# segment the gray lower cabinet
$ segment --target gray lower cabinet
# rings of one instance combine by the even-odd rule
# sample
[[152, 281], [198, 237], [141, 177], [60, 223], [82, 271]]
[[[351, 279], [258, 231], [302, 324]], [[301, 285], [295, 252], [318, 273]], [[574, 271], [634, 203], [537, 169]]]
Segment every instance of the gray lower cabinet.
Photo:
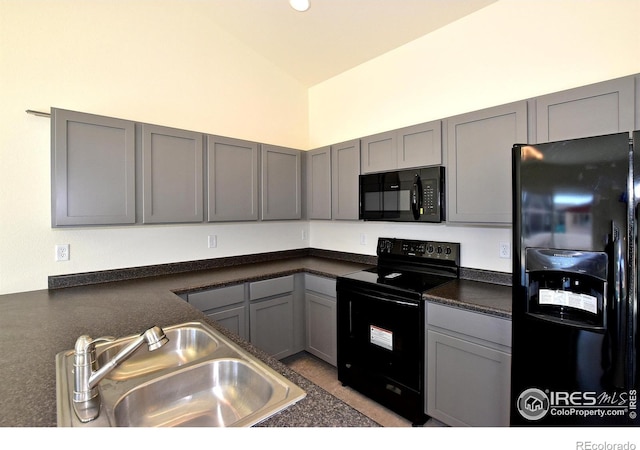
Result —
[[248, 313], [245, 298], [245, 284], [238, 284], [236, 285], [218, 288], [186, 294], [186, 298], [188, 302], [224, 327], [246, 340], [249, 339], [247, 323], [248, 321]]
[[441, 122], [440, 120], [377, 134], [361, 139], [361, 173], [366, 173], [433, 165], [440, 165], [442, 161], [442, 149]]
[[281, 359], [305, 349], [304, 285], [305, 281], [303, 274], [296, 274], [257, 281], [240, 283], [234, 285], [181, 294], [180, 296], [197, 309], [204, 312], [208, 317], [277, 359]]
[[332, 188], [332, 218], [342, 220], [358, 220], [359, 216], [359, 198], [360, 152], [360, 140], [356, 139], [331, 146]]
[[427, 354], [426, 375], [427, 396], [426, 401], [426, 414], [450, 426], [509, 426], [511, 347], [511, 322], [505, 319], [432, 303], [427, 304], [427, 317], [426, 350]]
[[508, 224], [512, 222], [511, 182], [511, 149], [515, 143], [527, 142], [528, 133], [527, 102], [522, 101], [457, 116], [447, 119], [447, 173], [447, 222]]
[[332, 365], [337, 366], [337, 313], [336, 290], [336, 280], [309, 274], [305, 274], [305, 309], [306, 317], [305, 321], [306, 329], [305, 350]]
[[61, 109], [51, 108], [52, 150], [52, 226], [132, 224], [136, 222], [135, 155], [135, 122]]
[[207, 139], [207, 211], [207, 218], [208, 222], [219, 221], [245, 221], [258, 220], [258, 144], [254, 142], [209, 135]]
[[331, 147], [327, 146], [319, 149], [311, 150], [306, 153], [306, 210], [308, 219], [331, 219], [332, 215], [331, 206]]
[[536, 109], [536, 131], [537, 143], [549, 142], [629, 131], [634, 130], [634, 115], [635, 81], [633, 76], [621, 78], [542, 96], [535, 99]]
[[301, 155], [299, 150], [271, 145], [261, 144], [262, 188], [262, 216], [262, 220], [278, 220], [301, 219]]
[[294, 331], [294, 292], [295, 288], [294, 275], [281, 277], [249, 283], [250, 342], [259, 348], [277, 359], [281, 359], [297, 352]]
[[202, 222], [204, 217], [203, 212], [203, 141], [202, 134], [193, 132], [147, 124], [141, 126], [142, 142], [142, 167], [143, 223], [173, 223]]

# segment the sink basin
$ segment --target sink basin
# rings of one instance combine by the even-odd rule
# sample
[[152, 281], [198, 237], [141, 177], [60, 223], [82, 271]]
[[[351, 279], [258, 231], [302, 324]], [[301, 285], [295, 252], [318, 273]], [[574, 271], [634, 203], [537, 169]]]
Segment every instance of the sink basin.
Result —
[[271, 414], [281, 408], [275, 406], [285, 401], [290, 389], [279, 380], [271, 376], [267, 376], [258, 368], [238, 359], [220, 359], [207, 362], [160, 378], [137, 387], [124, 396], [114, 407], [115, 426], [155, 427], [162, 426], [209, 426], [218, 427], [248, 425], [256, 423], [262, 419], [267, 411]]
[[[203, 322], [191, 322], [163, 328], [170, 342], [152, 352], [141, 347], [98, 383], [99, 413], [97, 418], [85, 423], [79, 420], [73, 408], [74, 370], [74, 349], [56, 354], [57, 426], [90, 427], [127, 426], [136, 427], [202, 426], [221, 427], [251, 426], [290, 406], [305, 397], [305, 392], [292, 382], [246, 351], [209, 325]], [[139, 336], [134, 335], [111, 342], [96, 345], [97, 366], [105, 365], [120, 349]]]
[[[184, 325], [179, 327], [168, 327], [164, 330], [169, 342], [155, 351], [149, 351], [146, 346], [142, 346], [130, 357], [109, 373], [106, 377], [113, 380], [121, 381], [143, 376], [160, 371], [167, 368], [175, 368], [191, 362], [201, 360], [211, 355], [218, 347], [218, 341], [212, 334], [200, 326], [191, 325]], [[126, 337], [110, 343], [96, 345], [97, 361], [98, 367], [102, 367], [110, 360], [125, 346], [131, 341], [132, 337]]]

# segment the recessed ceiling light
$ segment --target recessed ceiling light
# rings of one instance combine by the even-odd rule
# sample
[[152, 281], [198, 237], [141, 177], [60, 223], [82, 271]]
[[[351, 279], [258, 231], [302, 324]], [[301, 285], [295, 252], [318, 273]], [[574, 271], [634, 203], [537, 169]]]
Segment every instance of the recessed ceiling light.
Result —
[[310, 5], [309, 0], [289, 0], [291, 7], [297, 11], [303, 12], [309, 9]]

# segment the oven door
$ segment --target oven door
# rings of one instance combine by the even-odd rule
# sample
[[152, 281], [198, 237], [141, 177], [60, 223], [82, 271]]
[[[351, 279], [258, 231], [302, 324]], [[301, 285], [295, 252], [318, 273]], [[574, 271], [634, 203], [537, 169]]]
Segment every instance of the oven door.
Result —
[[396, 295], [377, 286], [369, 288], [359, 285], [344, 283], [339, 278], [337, 291], [338, 323], [338, 378], [343, 384], [348, 385], [404, 416], [417, 423], [427, 419], [424, 413], [424, 303], [418, 298], [413, 299]]

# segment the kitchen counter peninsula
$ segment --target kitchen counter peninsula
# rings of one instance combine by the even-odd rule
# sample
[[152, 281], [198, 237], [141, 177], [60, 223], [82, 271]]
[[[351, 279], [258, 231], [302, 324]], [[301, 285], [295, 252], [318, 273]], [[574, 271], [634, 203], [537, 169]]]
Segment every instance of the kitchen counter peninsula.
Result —
[[[197, 267], [193, 270], [98, 283], [74, 286], [4, 295], [0, 296], [0, 358], [3, 363], [0, 367], [0, 427], [55, 427], [57, 423], [56, 412], [56, 389], [55, 356], [59, 352], [73, 348], [76, 338], [86, 333], [95, 338], [109, 335], [119, 337], [137, 334], [153, 325], [164, 327], [196, 320], [208, 323], [246, 350], [301, 387], [308, 394], [301, 401], [267, 419], [256, 426], [275, 427], [374, 427], [378, 424], [275, 359], [215, 323], [182, 299], [177, 294], [302, 272], [312, 273], [333, 278], [374, 265], [371, 257], [353, 258], [330, 258], [322, 254], [303, 254], [279, 259], [237, 263], [208, 268]], [[464, 295], [464, 282], [457, 293]]]

